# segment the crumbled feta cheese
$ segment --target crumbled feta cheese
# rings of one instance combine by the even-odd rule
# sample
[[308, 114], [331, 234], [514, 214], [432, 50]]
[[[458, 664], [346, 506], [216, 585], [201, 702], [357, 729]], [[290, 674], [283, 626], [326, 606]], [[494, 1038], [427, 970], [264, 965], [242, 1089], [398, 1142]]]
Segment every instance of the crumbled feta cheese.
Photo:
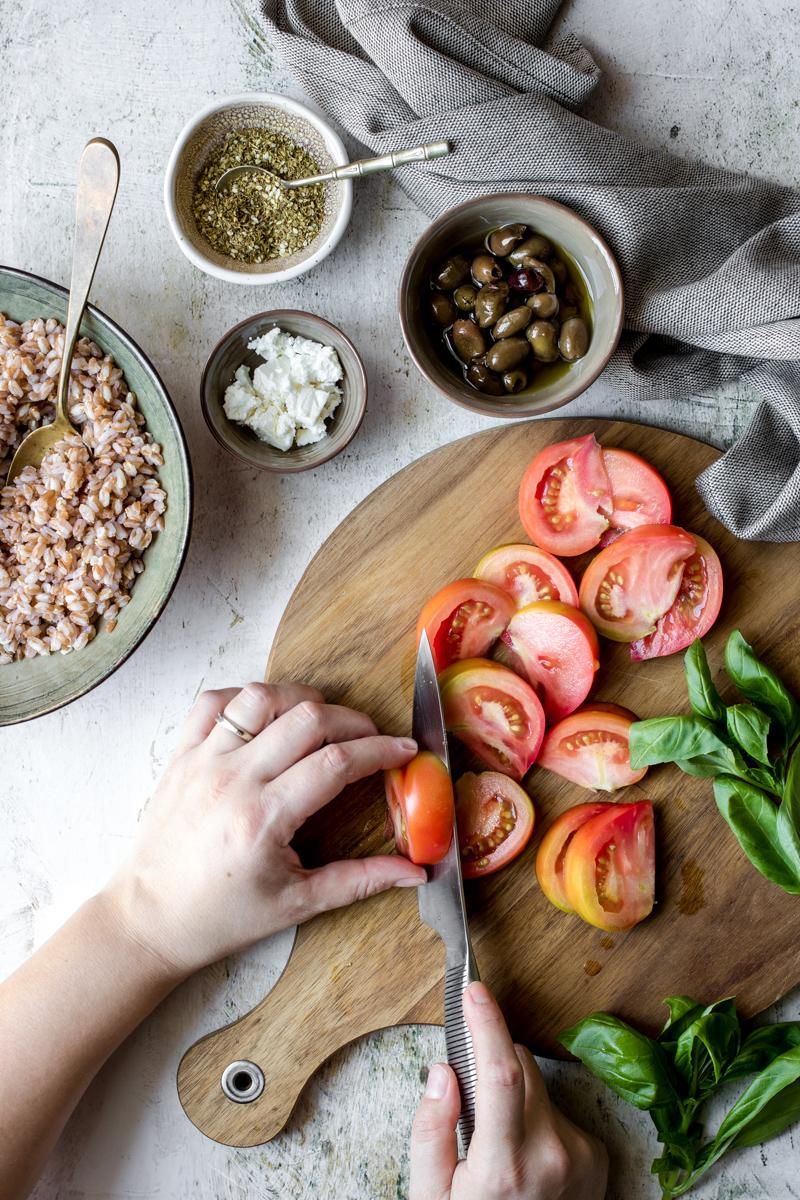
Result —
[[339, 382], [344, 374], [337, 353], [333, 348], [303, 337], [296, 337], [275, 326], [265, 334], [247, 343], [264, 361], [251, 373], [246, 365], [240, 366], [225, 394], [224, 409], [230, 419], [246, 425], [262, 440], [282, 450], [317, 442], [326, 435], [326, 421], [331, 417], [342, 398]]

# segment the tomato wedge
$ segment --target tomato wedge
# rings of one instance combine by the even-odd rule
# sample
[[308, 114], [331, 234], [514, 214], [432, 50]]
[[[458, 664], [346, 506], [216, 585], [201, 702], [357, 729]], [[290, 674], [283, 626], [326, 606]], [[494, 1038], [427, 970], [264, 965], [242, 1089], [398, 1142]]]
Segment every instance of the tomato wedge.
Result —
[[609, 526], [609, 516], [613, 508], [611, 489], [601, 449], [593, 434], [549, 445], [535, 456], [522, 478], [519, 496], [520, 519], [527, 534], [535, 544], [554, 554], [572, 556], [593, 549]]
[[534, 828], [535, 816], [533, 805], [527, 793], [515, 782], [502, 773], [487, 771], [479, 774], [469, 772], [461, 776], [456, 783], [456, 809], [463, 878], [470, 879], [493, 873], [505, 866], [520, 854], [530, 839]]
[[592, 817], [575, 832], [564, 855], [563, 883], [567, 898], [576, 914], [593, 926], [608, 931], [627, 930], [646, 917], [652, 910], [654, 899], [655, 871], [655, 837], [652, 805], [648, 800], [629, 804], [608, 804], [607, 810]]
[[555, 600], [577, 606], [578, 602], [577, 588], [572, 577], [564, 565], [550, 553], [535, 546], [524, 544], [514, 544], [496, 547], [481, 558], [474, 571], [475, 577], [492, 583], [510, 593], [518, 609], [539, 600]]
[[610, 528], [601, 538], [601, 545], [607, 544], [627, 529], [642, 525], [667, 524], [671, 521], [672, 509], [671, 497], [665, 482], [657, 471], [641, 457], [629, 451], [618, 448], [603, 448], [602, 454], [613, 497], [613, 507], [610, 517]]
[[642, 780], [647, 771], [646, 767], [636, 771], [631, 768], [629, 754], [629, 733], [632, 723], [638, 719], [630, 710], [611, 704], [593, 702], [582, 707], [553, 726], [546, 734], [537, 760], [537, 764], [583, 787], [611, 792]]
[[420, 639], [423, 628], [427, 631], [438, 672], [457, 660], [484, 655], [499, 637], [515, 610], [514, 601], [508, 593], [493, 584], [477, 579], [469, 578], [455, 581], [447, 585], [429, 599], [422, 609], [417, 626], [417, 643]]
[[678, 593], [671, 607], [658, 621], [653, 633], [630, 644], [631, 660], [638, 661], [669, 655], [685, 649], [696, 639], [704, 637], [718, 617], [723, 595], [723, 577], [720, 561], [715, 551], [703, 538], [693, 533], [696, 551], [685, 563]]
[[503, 642], [510, 652], [512, 661], [540, 696], [548, 723], [557, 721], [575, 710], [587, 697], [599, 664], [599, 646], [594, 627], [579, 609], [554, 601], [540, 601], [519, 610], [511, 619], [503, 636]]
[[538, 698], [531, 687], [508, 668], [486, 659], [474, 658], [454, 664], [438, 676], [446, 727], [488, 766], [519, 781], [534, 763], [540, 748], [545, 726], [544, 714]]
[[443, 860], [452, 841], [454, 801], [452, 785], [448, 771], [436, 754], [422, 750], [404, 767], [384, 772], [387, 802], [398, 852], [417, 864], [431, 865]]
[[677, 526], [657, 524], [640, 526], [628, 531], [600, 552], [589, 565], [581, 581], [579, 592], [581, 607], [600, 633], [615, 641], [632, 642], [651, 634], [662, 616], [671, 608], [679, 592], [684, 566], [696, 551], [695, 538]]
[[578, 829], [592, 817], [603, 812], [609, 807], [608, 803], [599, 801], [574, 806], [559, 816], [545, 832], [538, 849], [535, 864], [536, 875], [541, 888], [548, 900], [566, 913], [573, 911], [564, 886], [564, 859], [571, 840]]

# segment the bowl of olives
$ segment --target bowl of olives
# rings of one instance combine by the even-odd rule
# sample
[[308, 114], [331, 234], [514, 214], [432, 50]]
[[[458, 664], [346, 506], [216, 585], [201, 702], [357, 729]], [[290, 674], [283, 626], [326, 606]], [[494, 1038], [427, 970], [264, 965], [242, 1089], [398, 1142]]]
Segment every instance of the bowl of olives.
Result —
[[444, 213], [428, 227], [412, 249], [402, 275], [399, 298], [401, 324], [407, 348], [420, 372], [451, 400], [474, 411], [498, 417], [522, 417], [543, 413], [564, 405], [586, 390], [607, 364], [620, 336], [623, 314], [623, 288], [619, 269], [605, 241], [589, 224], [567, 207], [542, 197], [511, 193], [476, 198]]

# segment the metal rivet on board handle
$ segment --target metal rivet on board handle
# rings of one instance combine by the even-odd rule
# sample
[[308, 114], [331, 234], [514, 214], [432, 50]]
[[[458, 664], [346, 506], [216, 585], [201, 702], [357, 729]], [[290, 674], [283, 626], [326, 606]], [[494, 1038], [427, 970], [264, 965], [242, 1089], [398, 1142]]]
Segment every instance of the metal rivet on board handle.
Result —
[[255, 1063], [245, 1060], [238, 1060], [229, 1064], [222, 1073], [221, 1086], [224, 1093], [230, 1100], [236, 1103], [249, 1103], [257, 1099], [264, 1092], [265, 1082], [263, 1072]]

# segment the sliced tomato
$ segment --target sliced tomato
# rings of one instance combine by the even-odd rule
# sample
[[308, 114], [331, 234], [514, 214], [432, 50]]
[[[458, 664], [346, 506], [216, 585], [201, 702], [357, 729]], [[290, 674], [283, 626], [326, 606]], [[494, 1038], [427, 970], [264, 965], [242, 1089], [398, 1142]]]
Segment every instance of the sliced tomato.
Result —
[[653, 632], [659, 620], [671, 607], [677, 597], [685, 564], [695, 552], [696, 544], [692, 535], [675, 525], [642, 525], [628, 531], [600, 552], [589, 565], [581, 581], [579, 593], [581, 607], [601, 634], [615, 641], [632, 642]]
[[668, 611], [659, 619], [653, 633], [630, 644], [631, 659], [638, 661], [669, 655], [685, 649], [696, 639], [704, 637], [718, 617], [723, 595], [723, 576], [720, 561], [715, 551], [703, 538], [693, 533], [696, 551], [685, 563], [677, 596]]
[[564, 887], [564, 861], [567, 849], [576, 831], [592, 817], [603, 812], [609, 807], [608, 802], [598, 802], [576, 805], [559, 816], [545, 832], [538, 849], [535, 864], [536, 875], [541, 888], [549, 901], [567, 913], [573, 911]]
[[567, 899], [576, 914], [591, 925], [604, 930], [615, 931], [628, 929], [643, 919], [653, 910], [655, 879], [655, 837], [652, 805], [648, 800], [629, 804], [611, 804], [580, 826], [570, 841], [564, 856], [563, 884]]
[[638, 718], [629, 710], [613, 704], [591, 702], [554, 725], [546, 734], [537, 760], [537, 764], [583, 787], [611, 792], [639, 781], [646, 775], [647, 767], [636, 771], [631, 768], [629, 753], [629, 732], [631, 726]]
[[522, 479], [519, 496], [519, 513], [524, 530], [535, 544], [554, 554], [572, 556], [591, 550], [609, 527], [609, 519], [613, 506], [611, 489], [601, 449], [593, 434], [549, 445], [533, 458]]
[[610, 528], [601, 539], [601, 545], [607, 544], [627, 529], [642, 525], [667, 524], [671, 521], [672, 503], [670, 494], [666, 484], [658, 472], [642, 458], [634, 453], [618, 448], [603, 448], [602, 454], [612, 493], [613, 507], [610, 517]]
[[453, 832], [454, 798], [450, 775], [438, 755], [422, 750], [406, 766], [384, 772], [386, 797], [398, 852], [417, 864], [434, 864], [442, 860], [449, 849]]
[[463, 878], [469, 879], [494, 873], [518, 856], [526, 846], [533, 832], [535, 817], [533, 805], [527, 793], [515, 782], [502, 773], [488, 771], [477, 774], [469, 772], [459, 778], [455, 785], [458, 832]]
[[540, 601], [519, 610], [511, 619], [503, 636], [503, 642], [510, 652], [512, 662], [536, 690], [541, 699], [548, 723], [557, 721], [575, 710], [587, 697], [599, 664], [599, 648], [597, 636], [591, 623], [579, 609], [554, 601]]
[[507, 592], [493, 584], [477, 579], [469, 578], [455, 581], [447, 585], [429, 599], [422, 609], [417, 626], [417, 643], [420, 639], [423, 628], [427, 631], [438, 672], [459, 659], [484, 655], [499, 637], [515, 610], [514, 601]]
[[520, 608], [539, 600], [557, 600], [577, 606], [578, 594], [574, 580], [564, 565], [550, 553], [535, 546], [524, 544], [515, 544], [496, 547], [481, 558], [474, 571], [475, 577], [492, 583], [508, 592], [514, 599], [516, 606]]
[[440, 675], [439, 680], [446, 727], [488, 766], [519, 781], [534, 763], [540, 748], [545, 726], [544, 712], [536, 694], [526, 682], [506, 667], [485, 659], [476, 658], [453, 664]]

